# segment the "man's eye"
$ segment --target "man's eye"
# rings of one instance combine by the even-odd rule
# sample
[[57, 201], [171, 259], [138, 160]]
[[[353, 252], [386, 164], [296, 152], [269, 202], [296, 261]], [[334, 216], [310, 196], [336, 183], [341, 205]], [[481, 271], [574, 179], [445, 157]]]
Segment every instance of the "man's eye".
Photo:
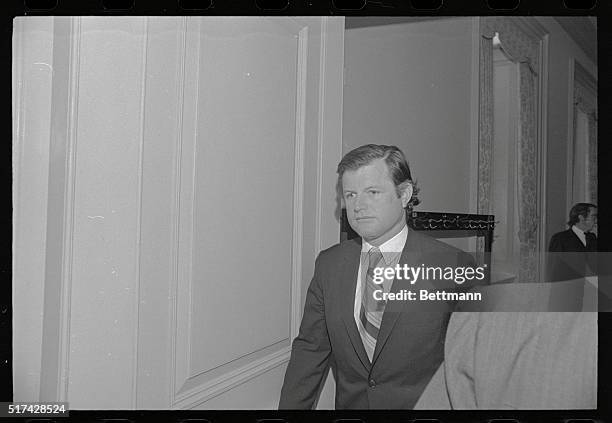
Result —
[[381, 191], [373, 190], [368, 191], [372, 194], [379, 194], [380, 192]]
[[352, 198], [354, 195], [354, 193], [346, 193], [345, 196], [345, 198]]

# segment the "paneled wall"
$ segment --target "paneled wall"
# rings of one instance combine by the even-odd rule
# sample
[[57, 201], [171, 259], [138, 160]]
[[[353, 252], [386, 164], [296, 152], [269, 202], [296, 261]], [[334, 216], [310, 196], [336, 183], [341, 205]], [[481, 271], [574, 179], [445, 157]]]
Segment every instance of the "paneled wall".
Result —
[[[38, 306], [15, 295], [16, 320], [34, 336], [16, 339], [17, 351], [30, 347], [43, 353], [38, 396], [33, 354], [16, 358], [15, 379], [21, 390], [15, 400], [68, 400], [73, 408], [276, 408], [292, 338], [297, 334], [305, 294], [317, 252], [337, 242], [339, 235], [334, 168], [341, 154], [343, 18], [81, 18], [48, 18], [45, 39], [52, 48], [56, 73], [44, 83], [52, 86], [51, 100], [39, 106], [52, 123], [46, 134], [50, 151], [49, 172], [27, 179], [31, 158], [21, 161], [20, 181], [48, 186], [49, 200], [33, 213], [16, 212], [21, 234], [30, 223], [51, 227], [36, 252], [45, 257], [44, 278], [38, 275], [36, 290], [16, 273], [16, 292], [40, 290]], [[32, 263], [20, 243], [15, 251], [24, 268]], [[31, 60], [30, 49], [17, 64], [25, 69]], [[34, 135], [17, 136], [17, 146], [25, 146]], [[36, 312], [41, 320], [22, 318]], [[29, 201], [20, 210], [37, 205]]]
[[46, 210], [48, 191], [47, 177], [49, 170], [49, 135], [51, 103], [53, 62], [53, 22], [47, 18], [33, 18], [27, 19], [15, 19], [14, 24], [13, 49], [13, 104], [14, 118], [13, 129], [13, 249], [27, 254], [13, 254], [13, 288], [12, 293], [14, 301], [22, 301], [23, 307], [13, 307], [13, 356], [20, 359], [13, 361], [13, 370], [16, 375], [13, 382], [14, 397], [32, 400], [38, 397], [40, 388], [42, 317], [45, 270]]
[[[140, 221], [142, 214], [140, 190], [142, 182], [142, 156], [145, 148], [144, 129], [144, 77], [146, 58], [146, 21], [129, 19], [94, 19], [75, 21], [75, 38], [79, 45], [77, 61], [77, 111], [71, 124], [75, 126], [74, 177], [70, 182], [73, 190], [72, 209], [72, 234], [70, 278], [70, 316], [67, 399], [86, 408], [129, 407], [135, 388], [136, 363], [133, 358], [137, 352], [140, 267], [139, 261]], [[110, 379], [121, 389], [107, 390]], [[92, 395], [93, 391], [103, 391], [103, 396]]]

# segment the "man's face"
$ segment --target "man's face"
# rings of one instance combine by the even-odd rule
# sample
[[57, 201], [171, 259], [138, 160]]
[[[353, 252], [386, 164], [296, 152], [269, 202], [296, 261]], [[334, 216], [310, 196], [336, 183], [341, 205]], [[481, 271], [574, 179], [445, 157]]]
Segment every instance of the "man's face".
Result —
[[582, 216], [578, 216], [579, 222], [579, 228], [585, 232], [588, 232], [592, 230], [597, 223], [597, 209], [592, 207], [589, 210], [588, 214], [586, 218]]
[[351, 226], [360, 236], [372, 245], [378, 246], [395, 236], [403, 227], [405, 223], [405, 213], [404, 209], [412, 194], [412, 188], [409, 184], [400, 197], [397, 196], [396, 188], [390, 177], [386, 164], [383, 159], [379, 159], [354, 171], [346, 171], [342, 177], [342, 188], [348, 219]]

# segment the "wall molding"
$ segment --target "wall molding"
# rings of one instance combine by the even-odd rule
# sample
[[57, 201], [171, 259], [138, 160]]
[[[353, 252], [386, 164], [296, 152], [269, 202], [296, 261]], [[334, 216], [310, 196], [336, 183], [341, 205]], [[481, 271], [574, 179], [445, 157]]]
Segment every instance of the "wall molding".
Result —
[[569, 211], [573, 205], [573, 169], [575, 160], [574, 151], [576, 140], [575, 114], [577, 108], [588, 114], [593, 112], [597, 117], [597, 80], [577, 59], [572, 57], [569, 61], [568, 66], [568, 121], [566, 155], [566, 210]]
[[[13, 126], [12, 159], [15, 172], [13, 172], [13, 190], [14, 194], [13, 203], [14, 216], [19, 216], [19, 211], [17, 208], [20, 203], [20, 194], [19, 183], [20, 179], [23, 150], [22, 146], [24, 138], [24, 127], [23, 123], [26, 111], [24, 97], [27, 81], [24, 77], [24, 66], [23, 64], [25, 51], [24, 46], [24, 18], [18, 18], [14, 20], [14, 33], [20, 36], [14, 36], [13, 53], [13, 66], [12, 85], [13, 89], [12, 96], [12, 107], [14, 115]], [[14, 242], [16, 243], [16, 238], [17, 232], [13, 231]]]
[[50, 158], [57, 157], [61, 160], [51, 160], [49, 167], [49, 192], [47, 210], [47, 227], [43, 322], [41, 379], [40, 390], [40, 401], [68, 401], [70, 344], [70, 328], [72, 284], [74, 218], [75, 170], [77, 147], [79, 72], [80, 66], [81, 18], [63, 17], [54, 19], [54, 50], [53, 54], [54, 78], [52, 85], [52, 106], [51, 117]]
[[[175, 159], [175, 177], [172, 218], [172, 240], [175, 253], [172, 258], [172, 280], [171, 284], [172, 304], [170, 329], [171, 349], [171, 367], [170, 371], [171, 389], [170, 406], [174, 406], [181, 387], [189, 377], [189, 348], [183, 348], [181, 358], [178, 354], [179, 334], [186, 330], [187, 334], [190, 326], [189, 317], [191, 308], [189, 298], [181, 294], [186, 280], [188, 285], [191, 277], [188, 264], [192, 261], [190, 255], [187, 262], [182, 240], [190, 234], [181, 225], [182, 220], [190, 222], [189, 228], [193, 227], [192, 210], [187, 214], [184, 200], [181, 195], [185, 185], [193, 186], [193, 174], [191, 178], [183, 170], [185, 161], [191, 151], [186, 151], [195, 146], [197, 112], [197, 101], [199, 65], [198, 54], [200, 42], [199, 37], [200, 28], [198, 19], [185, 17], [182, 22], [183, 28], [181, 41], [183, 46], [178, 87], [177, 147]], [[187, 313], [180, 314], [180, 310], [187, 310]], [[186, 92], [195, 93], [186, 97]], [[191, 288], [187, 286], [187, 293]], [[191, 70], [188, 74], [187, 69]]]
[[[292, 220], [293, 229], [291, 259], [291, 311], [290, 332], [287, 337], [256, 351], [249, 352], [231, 362], [195, 375], [191, 373], [191, 359], [190, 355], [192, 335], [191, 322], [193, 311], [191, 297], [193, 278], [191, 272], [193, 260], [193, 234], [195, 209], [196, 165], [198, 135], [197, 130], [201, 42], [200, 19], [188, 19], [185, 26], [184, 55], [179, 85], [183, 87], [179, 103], [183, 107], [178, 121], [182, 131], [180, 146], [177, 153], [177, 164], [174, 200], [176, 208], [173, 221], [175, 249], [172, 289], [173, 294], [171, 337], [173, 345], [172, 358], [172, 391], [170, 404], [172, 408], [191, 408], [203, 403], [274, 368], [287, 362], [290, 355], [290, 339], [297, 335], [300, 320], [301, 304], [302, 265], [304, 180], [306, 139], [307, 63], [309, 43], [309, 29], [307, 25], [297, 26], [297, 67], [294, 151], [293, 215]], [[239, 365], [216, 377], [223, 367], [236, 361]], [[206, 375], [213, 375], [212, 379], [201, 382]]]
[[340, 218], [341, 212], [336, 184], [337, 180], [336, 167], [342, 157], [343, 111], [344, 71], [344, 42], [345, 24], [344, 17], [321, 17], [321, 26], [322, 58], [319, 70], [320, 98], [318, 146], [318, 167], [317, 204], [316, 236], [315, 255], [340, 241]]
[[[12, 144], [13, 184], [12, 196], [13, 240], [12, 283], [4, 287], [8, 300], [12, 292], [13, 320], [13, 375], [9, 376], [13, 382], [13, 401], [39, 401], [41, 380], [43, 311], [44, 297], [47, 220], [50, 134], [51, 122], [54, 110], [51, 102], [53, 86], [53, 60], [54, 18], [32, 20], [25, 17], [18, 17], [13, 21], [12, 100], [13, 119], [12, 128]], [[64, 47], [64, 63], [69, 50]]]
[[[325, 80], [327, 61], [328, 48], [327, 37], [327, 30], [329, 21], [327, 17], [323, 17], [321, 24], [321, 39], [319, 60], [318, 115], [317, 148], [317, 159], [316, 186], [315, 227], [315, 241], [314, 239], [315, 254], [322, 250], [323, 246], [321, 244], [322, 236], [321, 232], [322, 220], [322, 196], [324, 191], [323, 186], [323, 158], [325, 127], [325, 103], [326, 87]], [[298, 315], [296, 321], [301, 317]]]
[[306, 105], [308, 40], [309, 34], [307, 25], [298, 32], [296, 106], [296, 129], [294, 141], [295, 147], [294, 165], [293, 210], [292, 264], [291, 293], [291, 304], [290, 339], [298, 335], [301, 313], [302, 252], [303, 248], [303, 213], [304, 179], [305, 164], [304, 160], [305, 150]]
[[63, 285], [61, 290], [63, 297], [60, 307], [61, 324], [60, 341], [61, 350], [60, 377], [58, 389], [61, 394], [59, 398], [60, 401], [68, 401], [69, 375], [70, 332], [72, 280], [74, 222], [74, 203], [76, 180], [75, 170], [76, 165], [78, 117], [78, 104], [80, 61], [81, 17], [71, 19], [70, 73], [69, 108], [68, 128], [69, 134], [67, 156], [68, 160], [66, 193], [64, 209], [66, 213], [64, 231], [64, 242]]
[[173, 409], [191, 409], [248, 381], [266, 372], [287, 362], [289, 359], [291, 351], [291, 347], [289, 346], [254, 361], [248, 365], [237, 368], [223, 375], [197, 387], [183, 392], [176, 396], [175, 402], [171, 405]]
[[138, 375], [139, 371], [138, 358], [138, 350], [140, 330], [140, 296], [141, 290], [140, 286], [141, 278], [141, 259], [142, 231], [142, 221], [143, 173], [143, 168], [145, 136], [145, 116], [146, 94], [147, 59], [148, 45], [149, 17], [144, 17], [142, 48], [142, 54], [141, 61], [142, 65], [140, 87], [139, 123], [138, 164], [137, 172], [138, 178], [137, 184], [138, 188], [137, 213], [137, 229], [135, 250], [136, 264], [134, 307], [135, 317], [134, 321], [132, 349], [132, 396], [131, 400], [133, 409], [137, 409], [138, 387]]

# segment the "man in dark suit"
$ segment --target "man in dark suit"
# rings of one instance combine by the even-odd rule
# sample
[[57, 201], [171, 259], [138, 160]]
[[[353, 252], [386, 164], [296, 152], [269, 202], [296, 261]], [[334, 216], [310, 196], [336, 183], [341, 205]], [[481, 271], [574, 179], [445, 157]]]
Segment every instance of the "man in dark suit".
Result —
[[336, 380], [335, 408], [340, 409], [411, 409], [443, 359], [444, 338], [453, 301], [394, 300], [389, 296], [381, 300], [382, 293], [399, 295], [412, 289], [418, 299], [420, 290], [437, 291], [457, 291], [473, 283], [422, 278], [388, 277], [376, 280], [376, 269], [403, 266], [417, 266], [466, 268], [475, 266], [470, 255], [437, 240], [409, 229], [406, 224], [406, 208], [419, 201], [413, 196], [414, 186], [406, 159], [398, 147], [369, 144], [347, 153], [338, 165], [339, 180], [350, 226], [362, 237], [338, 244], [320, 253], [315, 264], [314, 276], [308, 289], [300, 330], [292, 345], [292, 351], [281, 393], [279, 409], [311, 409], [316, 402], [324, 378], [330, 365]]
[[581, 278], [596, 273], [597, 236], [591, 232], [597, 223], [597, 206], [589, 203], [577, 203], [570, 210], [568, 223], [569, 229], [552, 235], [549, 245], [548, 281], [557, 281]]

